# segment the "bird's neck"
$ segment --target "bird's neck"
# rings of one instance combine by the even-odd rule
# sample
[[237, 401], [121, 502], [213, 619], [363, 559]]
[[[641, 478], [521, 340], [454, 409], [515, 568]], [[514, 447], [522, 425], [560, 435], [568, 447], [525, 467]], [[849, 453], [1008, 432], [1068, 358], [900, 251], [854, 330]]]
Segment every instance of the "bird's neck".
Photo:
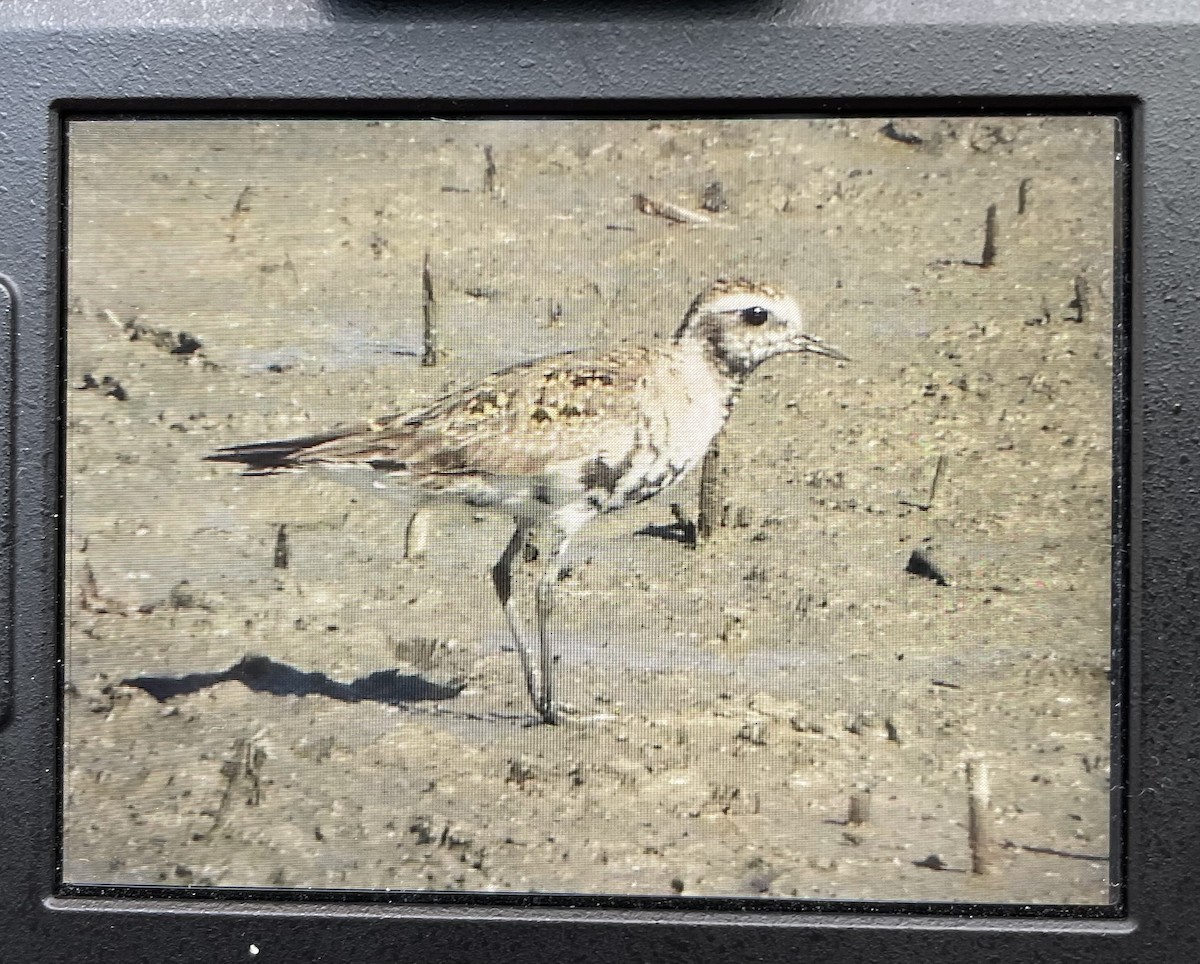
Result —
[[723, 362], [721, 355], [711, 343], [703, 339], [685, 337], [676, 338], [675, 356], [683, 362], [682, 368], [693, 388], [713, 399], [723, 399], [720, 403], [725, 412], [722, 422], [734, 408], [746, 376]]
[[727, 382], [729, 392], [736, 392], [755, 366], [742, 359], [735, 359], [722, 349], [716, 329], [706, 330], [705, 328], [685, 327], [676, 336], [675, 340], [682, 351], [699, 353], [706, 363], [723, 381]]

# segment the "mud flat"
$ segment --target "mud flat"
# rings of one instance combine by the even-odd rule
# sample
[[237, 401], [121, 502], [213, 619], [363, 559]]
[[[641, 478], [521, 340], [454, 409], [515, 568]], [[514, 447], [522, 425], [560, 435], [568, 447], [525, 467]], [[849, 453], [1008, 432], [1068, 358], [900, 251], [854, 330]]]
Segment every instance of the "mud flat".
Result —
[[[551, 128], [498, 123], [90, 123], [72, 129], [67, 394], [66, 881], [108, 884], [1083, 903], [1109, 900], [1113, 170], [1111, 124], [1098, 118], [932, 121], [589, 122]], [[814, 332], [843, 348], [853, 362], [785, 355], [751, 378], [721, 441], [722, 526], [693, 548], [669, 505], [694, 518], [697, 478], [644, 506], [596, 521], [576, 540], [555, 619], [560, 694], [574, 709], [564, 726], [535, 726], [487, 572], [508, 536], [504, 520], [436, 512], [423, 559], [404, 558], [405, 515], [383, 500], [310, 477], [247, 478], [202, 458], [221, 445], [312, 432], [339, 422], [416, 407], [495, 368], [543, 354], [669, 337], [693, 295], [718, 274], [769, 280], [797, 296]], [[971, 874], [966, 762], [987, 766], [991, 873]], [[422, 366], [422, 261], [428, 252], [439, 304], [440, 363]], [[698, 212], [707, 198], [709, 224], [678, 223], [635, 206], [635, 193]]]

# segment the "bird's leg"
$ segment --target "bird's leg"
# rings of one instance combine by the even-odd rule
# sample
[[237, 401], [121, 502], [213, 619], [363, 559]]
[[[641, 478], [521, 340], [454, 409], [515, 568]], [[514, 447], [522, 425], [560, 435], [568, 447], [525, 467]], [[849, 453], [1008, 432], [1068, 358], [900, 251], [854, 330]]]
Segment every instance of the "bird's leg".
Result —
[[518, 615], [512, 591], [512, 569], [514, 562], [520, 563], [530, 531], [518, 525], [504, 551], [492, 570], [493, 584], [505, 614], [508, 625], [519, 655], [529, 696], [536, 710], [541, 712], [538, 675], [533, 660], [533, 656]]
[[562, 559], [569, 541], [569, 534], [560, 533], [548, 560], [544, 566], [536, 588], [536, 611], [538, 632], [541, 690], [534, 703], [544, 722], [551, 724], [557, 723], [557, 715], [553, 697], [553, 658], [550, 647], [548, 624], [553, 607], [553, 591], [561, 575]]

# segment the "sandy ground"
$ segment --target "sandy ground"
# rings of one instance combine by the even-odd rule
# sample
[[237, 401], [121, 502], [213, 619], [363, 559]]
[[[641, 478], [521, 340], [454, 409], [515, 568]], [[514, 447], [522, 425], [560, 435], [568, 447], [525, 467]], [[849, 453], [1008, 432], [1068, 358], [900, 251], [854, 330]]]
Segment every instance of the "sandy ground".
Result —
[[[72, 883], [1098, 904], [1110, 900], [1110, 583], [1113, 188], [1111, 123], [1098, 119], [936, 120], [877, 120], [528, 123], [96, 122], [71, 129], [68, 384], [65, 880]], [[696, 478], [643, 506], [596, 521], [576, 541], [554, 621], [559, 691], [573, 712], [561, 727], [534, 725], [488, 571], [509, 533], [505, 519], [437, 512], [425, 559], [404, 558], [406, 515], [384, 500], [311, 477], [247, 478], [202, 458], [219, 446], [311, 432], [350, 419], [413, 408], [501, 366], [539, 355], [668, 337], [695, 293], [719, 274], [771, 281], [798, 297], [811, 330], [846, 350], [853, 362], [785, 355], [753, 376], [720, 442], [726, 525], [695, 549], [682, 541], [669, 504], [695, 515]], [[966, 761], [983, 761], [990, 779], [991, 874], [970, 873]], [[728, 205], [700, 227], [638, 212], [634, 192], [695, 209], [714, 180]], [[421, 261], [429, 252], [445, 358], [421, 367]], [[995, 265], [982, 267], [986, 209], [996, 205]], [[905, 570], [918, 548], [941, 570], [945, 584]], [[494, 190], [486, 190], [484, 145], [496, 159]]]

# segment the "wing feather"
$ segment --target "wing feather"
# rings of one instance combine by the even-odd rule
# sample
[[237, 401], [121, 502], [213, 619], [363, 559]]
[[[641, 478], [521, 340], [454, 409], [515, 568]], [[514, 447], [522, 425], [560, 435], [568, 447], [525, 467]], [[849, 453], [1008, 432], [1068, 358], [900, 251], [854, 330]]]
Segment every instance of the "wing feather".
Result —
[[346, 426], [320, 435], [222, 448], [209, 459], [241, 462], [258, 471], [274, 471], [320, 464], [364, 464], [380, 470], [426, 474], [538, 475], [604, 452], [619, 458], [631, 447], [638, 422], [637, 389], [654, 361], [654, 351], [644, 348], [621, 348], [597, 356], [561, 354], [504, 369], [459, 392], [445, 396], [425, 408]]

